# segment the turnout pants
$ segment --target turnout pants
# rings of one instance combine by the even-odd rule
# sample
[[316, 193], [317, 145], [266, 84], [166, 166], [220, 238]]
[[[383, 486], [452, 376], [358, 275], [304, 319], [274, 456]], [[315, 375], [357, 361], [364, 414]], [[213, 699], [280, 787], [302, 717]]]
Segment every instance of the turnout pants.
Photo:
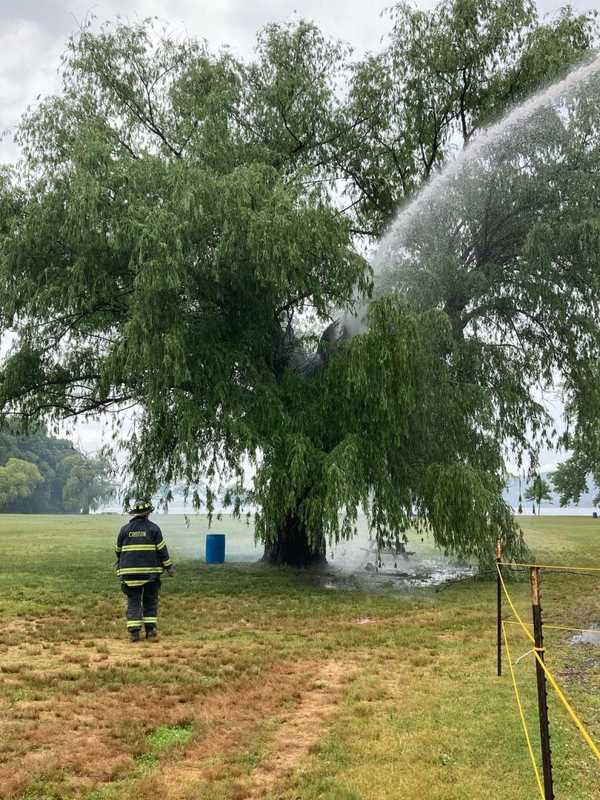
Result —
[[156, 627], [157, 623], [159, 600], [160, 580], [155, 580], [147, 583], [141, 586], [128, 586], [123, 582], [122, 589], [128, 598], [126, 614], [127, 624], [128, 630], [140, 630], [143, 624], [147, 630], [151, 630]]

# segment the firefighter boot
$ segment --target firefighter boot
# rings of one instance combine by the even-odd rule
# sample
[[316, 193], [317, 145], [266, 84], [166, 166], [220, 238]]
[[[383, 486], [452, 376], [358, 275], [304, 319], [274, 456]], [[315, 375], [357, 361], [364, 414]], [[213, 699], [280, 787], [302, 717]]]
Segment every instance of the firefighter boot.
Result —
[[146, 639], [152, 642], [156, 642], [158, 638], [158, 634], [157, 630], [155, 626], [146, 627]]
[[138, 629], [130, 629], [129, 632], [129, 636], [130, 642], [134, 643], [140, 641], [140, 630]]

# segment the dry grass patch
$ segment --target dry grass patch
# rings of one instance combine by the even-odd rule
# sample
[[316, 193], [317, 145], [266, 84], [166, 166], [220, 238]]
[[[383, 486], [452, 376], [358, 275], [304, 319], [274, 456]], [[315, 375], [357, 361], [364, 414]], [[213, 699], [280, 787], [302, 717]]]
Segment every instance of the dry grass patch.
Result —
[[[12, 709], [0, 709], [0, 756], [0, 785], [6, 798], [19, 797], [33, 781], [50, 780], [61, 775], [73, 796], [83, 796], [93, 788], [135, 774], [147, 734], [155, 727], [188, 725], [192, 719], [195, 732], [207, 732], [182, 751], [182, 759], [172, 767], [161, 766], [161, 779], [166, 778], [165, 798], [180, 797], [172, 788], [209, 778], [216, 761], [222, 760], [248, 732], [254, 732], [265, 720], [277, 715], [283, 703], [294, 697], [299, 709], [297, 717], [286, 710], [282, 723], [286, 731], [296, 729], [298, 743], [286, 764], [279, 764], [274, 774], [280, 775], [313, 742], [309, 730], [316, 731], [334, 700], [347, 669], [330, 664], [322, 668], [310, 661], [296, 664], [276, 664], [257, 676], [254, 671], [240, 678], [233, 677], [227, 687], [207, 694], [192, 686], [179, 685], [110, 687], [106, 690], [55, 695], [49, 699], [16, 703]], [[107, 643], [113, 664], [131, 663], [131, 650], [118, 642]], [[166, 655], [148, 646], [149, 657], [164, 662]], [[269, 783], [270, 765], [258, 781]], [[187, 648], [181, 655], [196, 656], [197, 648]], [[145, 775], [139, 788], [147, 787], [152, 777]], [[77, 647], [63, 648], [63, 657]], [[58, 674], [64, 677], [66, 669], [59, 665]]]
[[134, 651], [128, 642], [112, 639], [96, 640], [92, 648], [86, 640], [49, 646], [43, 644], [33, 647], [27, 642], [8, 647], [2, 652], [0, 660], [0, 671], [7, 674], [20, 674], [24, 682], [51, 686], [60, 680], [76, 680], [89, 673], [92, 677], [98, 670], [105, 670], [110, 667], [119, 668], [131, 668], [142, 665], [148, 666], [166, 663], [171, 656], [163, 648], [151, 647], [144, 642]]
[[161, 765], [159, 773], [141, 779], [126, 790], [140, 797], [159, 796], [165, 800], [198, 800], [219, 795], [234, 800], [261, 797], [292, 772], [298, 763], [319, 740], [336, 709], [344, 687], [351, 678], [354, 664], [332, 660], [324, 663], [301, 662], [276, 665], [232, 699], [231, 692], [218, 692], [210, 696], [210, 703], [203, 704], [195, 710], [195, 719], [207, 732], [205, 736], [196, 739], [189, 745], [178, 763]]

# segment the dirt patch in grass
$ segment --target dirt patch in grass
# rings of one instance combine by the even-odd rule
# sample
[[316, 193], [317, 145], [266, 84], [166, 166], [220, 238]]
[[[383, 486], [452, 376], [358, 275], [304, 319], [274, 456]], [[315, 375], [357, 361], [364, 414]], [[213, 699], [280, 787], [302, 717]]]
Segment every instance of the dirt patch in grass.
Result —
[[15, 617], [1, 620], [0, 643], [9, 645], [27, 643], [36, 643], [41, 638], [49, 638], [48, 633], [69, 622], [70, 618], [63, 614], [49, 613], [46, 617], [40, 618], [32, 616]]
[[[107, 688], [112, 684], [111, 691], [118, 691], [121, 683], [153, 683], [152, 675], [162, 682], [170, 672], [175, 683], [185, 674], [190, 682], [195, 682], [199, 663], [214, 673], [218, 671], [220, 651], [218, 645], [184, 645], [174, 643], [164, 646], [142, 642], [135, 646], [126, 641], [96, 638], [92, 640], [85, 639], [74, 642], [23, 644], [0, 646], [0, 741], [6, 707], [16, 705], [17, 713], [22, 706], [21, 698], [51, 700], [64, 692], [67, 685], [73, 693], [93, 692]], [[178, 673], [173, 672], [173, 665], [180, 667]]]
[[270, 753], [252, 773], [246, 796], [248, 800], [262, 797], [268, 792], [272, 791], [280, 781], [290, 775], [305, 756], [309, 754], [322, 737], [330, 720], [334, 715], [341, 696], [352, 675], [346, 663], [337, 661], [330, 661], [321, 666], [314, 677], [313, 683], [302, 696], [297, 706], [284, 718], [269, 747]]
[[20, 633], [24, 634], [35, 633], [42, 621], [38, 620], [19, 618], [14, 618], [16, 619], [3, 620], [2, 627], [2, 634], [9, 634]]
[[50, 701], [18, 703], [12, 713], [4, 710], [0, 726], [0, 784], [5, 792], [4, 797], [13, 797], [23, 792], [30, 783], [38, 779], [50, 780], [68, 775], [86, 780], [80, 782], [86, 789], [98, 783], [114, 780], [133, 763], [130, 748], [115, 735], [115, 727], [130, 715], [133, 722], [148, 711], [146, 704], [151, 697], [136, 697], [132, 689], [116, 693], [98, 692], [84, 696], [57, 695]]

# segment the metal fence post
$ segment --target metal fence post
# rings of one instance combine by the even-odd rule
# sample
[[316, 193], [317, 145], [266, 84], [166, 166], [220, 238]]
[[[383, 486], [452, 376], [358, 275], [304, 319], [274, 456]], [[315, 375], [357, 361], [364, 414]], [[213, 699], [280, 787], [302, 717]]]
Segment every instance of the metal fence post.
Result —
[[[535, 658], [538, 701], [538, 708], [540, 732], [542, 761], [545, 800], [554, 800], [552, 768], [547, 697], [546, 675], [539, 661]], [[530, 567], [530, 577], [533, 617], [534, 643], [536, 651], [541, 660], [544, 660], [543, 629], [542, 613], [540, 602], [540, 567]]]

